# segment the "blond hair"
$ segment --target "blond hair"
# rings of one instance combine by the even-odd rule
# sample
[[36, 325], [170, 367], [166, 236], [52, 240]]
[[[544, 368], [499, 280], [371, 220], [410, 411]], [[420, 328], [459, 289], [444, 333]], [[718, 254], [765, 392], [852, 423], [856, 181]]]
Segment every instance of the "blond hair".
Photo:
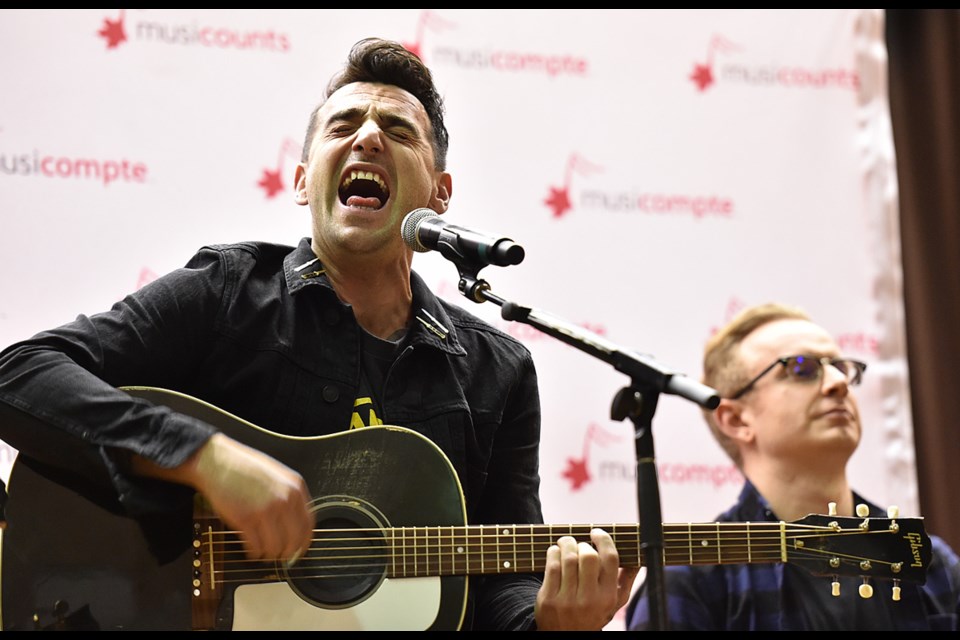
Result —
[[[800, 308], [777, 303], [766, 303], [746, 308], [741, 311], [726, 325], [717, 331], [707, 342], [704, 349], [703, 370], [703, 383], [715, 389], [721, 397], [728, 397], [748, 382], [748, 375], [739, 356], [739, 347], [745, 338], [759, 328], [772, 322], [789, 319], [811, 320], [810, 316]], [[722, 432], [717, 424], [714, 410], [704, 410], [704, 417], [718, 443], [739, 468], [743, 465], [737, 444]]]

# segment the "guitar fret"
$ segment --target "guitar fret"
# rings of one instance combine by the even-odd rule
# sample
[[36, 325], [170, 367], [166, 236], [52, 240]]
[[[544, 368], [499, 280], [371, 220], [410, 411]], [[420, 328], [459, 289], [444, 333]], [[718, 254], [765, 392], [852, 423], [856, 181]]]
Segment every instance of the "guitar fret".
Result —
[[[646, 559], [642, 557], [640, 547], [641, 529], [639, 524], [634, 527], [628, 525], [630, 540], [632, 544], [637, 567], [643, 567], [646, 563]], [[664, 550], [663, 565], [666, 565], [666, 552], [667, 548], [665, 543]]]
[[746, 535], [747, 555], [747, 559], [748, 563], [752, 563], [752, 545], [750, 525], [751, 524], [748, 520], [746, 523]]
[[720, 525], [719, 521], [716, 525], [717, 550], [717, 563], [722, 565], [722, 555], [721, 551], [722, 543], [720, 536]]
[[785, 563], [787, 562], [787, 551], [785, 533], [786, 522], [780, 520], [780, 528], [781, 550], [781, 561]]
[[469, 567], [468, 563], [469, 557], [468, 550], [467, 529], [464, 527], [459, 529], [461, 533], [461, 540], [458, 555], [462, 557], [463, 561], [463, 566], [462, 570], [463, 574], [469, 573]]
[[405, 569], [405, 544], [406, 544], [405, 540], [404, 529], [400, 528], [398, 531], [400, 540], [397, 551], [400, 565], [396, 574], [397, 577], [405, 577], [406, 574]]
[[512, 565], [515, 569], [519, 569], [517, 555], [517, 546], [516, 525], [513, 525], [512, 529], [513, 539], [513, 556]]
[[440, 538], [438, 542], [437, 554], [438, 570], [439, 575], [450, 575], [450, 569], [446, 562], [445, 550], [452, 545], [452, 537], [449, 528], [443, 528], [438, 525], [438, 534]]
[[528, 525], [528, 538], [530, 550], [530, 554], [531, 570], [535, 570], [536, 566], [536, 552], [534, 542], [534, 525]]
[[445, 550], [450, 544], [450, 540], [448, 536], [445, 532], [445, 529], [438, 525], [437, 530], [438, 537], [437, 552], [437, 569], [438, 575], [448, 575], [448, 569], [445, 564], [445, 558], [444, 554]]
[[484, 540], [485, 528], [482, 524], [479, 529], [480, 535], [480, 569], [481, 573], [485, 573], [485, 566], [484, 553], [485, 549]]
[[388, 530], [389, 543], [390, 563], [391, 567], [389, 577], [396, 577], [396, 556], [395, 533], [395, 527]]
[[547, 548], [549, 548], [549, 545], [553, 544], [557, 538], [554, 531], [554, 527], [551, 523], [548, 528], [549, 532], [549, 538], [547, 541]]

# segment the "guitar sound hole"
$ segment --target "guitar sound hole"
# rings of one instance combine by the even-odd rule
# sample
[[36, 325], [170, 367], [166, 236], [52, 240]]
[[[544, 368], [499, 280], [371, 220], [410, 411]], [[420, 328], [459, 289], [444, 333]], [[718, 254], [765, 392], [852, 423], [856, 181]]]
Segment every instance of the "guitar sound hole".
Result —
[[349, 497], [340, 497], [332, 500], [328, 498], [314, 506], [316, 526], [311, 547], [293, 566], [284, 568], [284, 573], [291, 587], [300, 597], [317, 606], [328, 608], [342, 608], [356, 605], [374, 593], [385, 577], [389, 553], [383, 531], [386, 523], [382, 514], [371, 505]]

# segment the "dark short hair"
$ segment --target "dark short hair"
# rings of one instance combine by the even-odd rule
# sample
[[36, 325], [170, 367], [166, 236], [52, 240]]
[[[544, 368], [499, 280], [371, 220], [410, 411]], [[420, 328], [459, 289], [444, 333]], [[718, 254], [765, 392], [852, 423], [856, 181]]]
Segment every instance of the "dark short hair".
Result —
[[434, 84], [431, 72], [417, 56], [396, 42], [377, 38], [366, 38], [356, 43], [352, 48], [343, 69], [333, 76], [328, 84], [323, 100], [311, 113], [303, 148], [302, 160], [306, 161], [317, 126], [316, 117], [318, 112], [328, 98], [335, 92], [346, 85], [359, 82], [381, 83], [396, 86], [412, 94], [423, 105], [432, 127], [435, 168], [441, 171], [445, 169], [447, 151], [449, 142], [447, 130], [444, 123], [444, 108], [443, 101]]

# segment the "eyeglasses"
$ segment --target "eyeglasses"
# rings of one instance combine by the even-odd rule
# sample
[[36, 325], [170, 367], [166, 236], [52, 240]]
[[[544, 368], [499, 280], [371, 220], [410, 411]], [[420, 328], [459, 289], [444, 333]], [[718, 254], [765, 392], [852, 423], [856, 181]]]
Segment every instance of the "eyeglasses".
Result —
[[848, 358], [836, 358], [824, 357], [820, 358], [809, 356], [798, 355], [796, 356], [782, 357], [773, 362], [737, 392], [729, 397], [729, 399], [737, 399], [748, 391], [766, 374], [779, 365], [783, 366], [789, 379], [801, 382], [809, 382], [820, 381], [824, 365], [831, 365], [845, 375], [847, 385], [856, 386], [861, 382], [866, 366], [864, 362]]

